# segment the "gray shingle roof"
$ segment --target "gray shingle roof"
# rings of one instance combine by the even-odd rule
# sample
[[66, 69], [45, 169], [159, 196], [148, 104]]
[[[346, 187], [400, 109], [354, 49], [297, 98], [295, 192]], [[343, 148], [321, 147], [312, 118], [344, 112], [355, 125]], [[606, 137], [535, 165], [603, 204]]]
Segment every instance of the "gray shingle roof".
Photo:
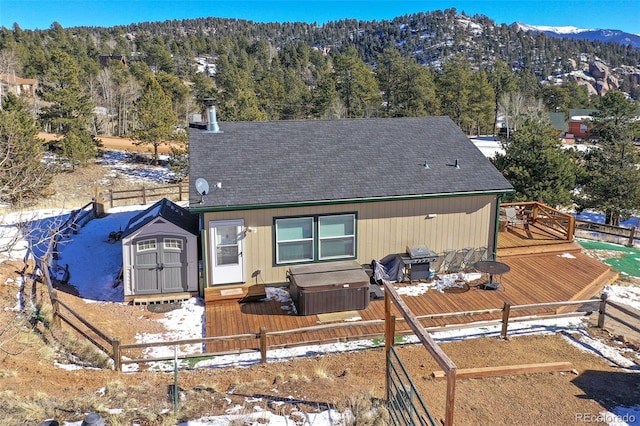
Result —
[[[190, 203], [192, 207], [211, 207], [310, 202], [328, 200], [343, 200], [476, 192], [507, 192], [513, 189], [511, 185], [455, 124], [447, 117], [329, 120], [254, 122], [220, 122], [219, 126], [223, 133], [213, 133], [198, 129], [190, 129]], [[212, 189], [202, 203], [194, 187], [197, 178], [205, 178]], [[218, 181], [223, 185], [220, 189], [213, 188]], [[457, 159], [460, 168], [454, 167]]]
[[145, 210], [139, 213], [130, 219], [123, 232], [123, 237], [125, 237], [149, 223], [158, 217], [161, 217], [181, 228], [195, 235], [198, 235], [198, 217], [190, 212], [167, 199], [163, 198]]

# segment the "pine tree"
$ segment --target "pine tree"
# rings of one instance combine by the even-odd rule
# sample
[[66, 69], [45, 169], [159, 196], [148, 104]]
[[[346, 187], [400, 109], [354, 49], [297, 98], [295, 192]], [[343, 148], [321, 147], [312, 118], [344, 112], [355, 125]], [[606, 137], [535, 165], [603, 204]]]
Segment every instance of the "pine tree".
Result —
[[563, 149], [559, 140], [545, 115], [532, 113], [527, 116], [517, 131], [513, 133], [512, 138], [503, 144], [505, 150], [504, 154], [497, 154], [492, 161], [513, 186], [516, 192], [510, 197], [515, 201], [536, 201], [553, 206], [568, 206], [571, 201], [571, 193], [574, 189], [579, 171], [578, 161], [574, 153]]
[[382, 102], [377, 82], [371, 70], [360, 58], [355, 48], [349, 47], [345, 53], [337, 56], [334, 62], [336, 88], [343, 103], [346, 109], [346, 118], [360, 118], [373, 116], [380, 107]]
[[606, 223], [618, 226], [622, 217], [628, 216], [640, 208], [640, 170], [638, 166], [640, 162], [640, 153], [632, 142], [633, 138], [640, 135], [638, 124], [635, 120], [637, 107], [633, 102], [627, 101], [621, 92], [608, 92], [601, 100], [598, 112], [594, 114], [590, 135], [598, 137], [598, 143], [596, 148], [589, 151], [586, 158], [588, 172], [582, 184], [582, 190], [577, 197], [576, 202], [580, 209], [594, 209], [605, 213]]
[[469, 95], [469, 117], [472, 122], [478, 136], [482, 134], [493, 134], [494, 111], [495, 105], [494, 103], [495, 97], [494, 89], [489, 82], [486, 72], [481, 70], [474, 73], [473, 78], [470, 85], [471, 89]]
[[441, 113], [448, 116], [468, 134], [474, 125], [474, 121], [469, 114], [472, 75], [470, 63], [461, 56], [457, 56], [446, 63], [437, 79], [437, 92], [440, 103]]
[[54, 50], [51, 55], [50, 65], [46, 77], [40, 86], [39, 93], [43, 100], [49, 104], [41, 109], [40, 118], [49, 130], [64, 135], [61, 142], [64, 153], [73, 165], [80, 163], [84, 164], [89, 158], [95, 158], [97, 151], [96, 143], [89, 131], [93, 116], [93, 105], [89, 97], [84, 91], [80, 83], [80, 72], [78, 64], [70, 55], [61, 50]]
[[158, 165], [158, 147], [163, 144], [167, 144], [176, 137], [176, 128], [178, 120], [173, 108], [170, 96], [165, 93], [155, 77], [151, 76], [143, 90], [141, 96], [135, 103], [135, 112], [137, 120], [135, 129], [133, 134], [136, 145], [151, 145], [153, 149], [153, 160], [154, 164]]
[[43, 141], [37, 138], [38, 129], [35, 121], [29, 114], [20, 100], [11, 93], [9, 93], [3, 103], [3, 107], [0, 111], [0, 203], [17, 204], [34, 200], [45, 195], [53, 174], [42, 161], [43, 147]]

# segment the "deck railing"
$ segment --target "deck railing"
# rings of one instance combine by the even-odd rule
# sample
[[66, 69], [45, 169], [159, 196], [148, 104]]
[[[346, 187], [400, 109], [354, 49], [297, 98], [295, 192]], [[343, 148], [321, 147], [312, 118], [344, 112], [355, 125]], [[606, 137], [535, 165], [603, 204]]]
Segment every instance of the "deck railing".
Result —
[[568, 241], [572, 241], [574, 236], [575, 226], [576, 221], [574, 216], [538, 202], [520, 202], [518, 203], [505, 203], [501, 204], [501, 208], [506, 207], [515, 207], [517, 212], [520, 217], [528, 221], [528, 223], [542, 225], [551, 230], [559, 234], [560, 237]]
[[629, 247], [633, 247], [637, 245], [637, 242], [640, 237], [635, 227], [627, 227], [617, 226], [582, 220], [577, 220], [575, 232], [576, 236], [583, 238], [614, 243], [619, 244], [623, 244]]

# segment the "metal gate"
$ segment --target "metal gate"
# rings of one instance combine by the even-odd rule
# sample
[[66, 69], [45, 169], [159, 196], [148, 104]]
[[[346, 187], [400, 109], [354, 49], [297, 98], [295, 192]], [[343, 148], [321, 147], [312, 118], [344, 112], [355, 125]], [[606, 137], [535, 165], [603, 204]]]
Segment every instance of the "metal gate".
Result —
[[392, 424], [400, 426], [412, 426], [416, 425], [423, 426], [429, 425], [436, 426], [436, 422], [428, 410], [396, 352], [394, 345], [389, 348], [388, 364], [388, 387], [387, 391], [388, 401], [388, 407]]

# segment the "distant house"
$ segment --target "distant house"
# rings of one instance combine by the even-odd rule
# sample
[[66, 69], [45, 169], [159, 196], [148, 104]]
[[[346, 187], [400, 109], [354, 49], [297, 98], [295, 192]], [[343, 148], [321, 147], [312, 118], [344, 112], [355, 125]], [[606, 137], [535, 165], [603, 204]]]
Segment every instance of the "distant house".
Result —
[[121, 55], [101, 55], [99, 58], [100, 63], [101, 67], [106, 68], [109, 64], [109, 63], [113, 61], [118, 62], [125, 66], [127, 65], [127, 62], [125, 57]]
[[173, 296], [180, 293], [187, 295], [198, 294], [198, 218], [187, 210], [166, 199], [162, 199], [131, 219], [122, 233], [123, 277], [125, 302], [144, 297]]
[[568, 129], [568, 133], [574, 134], [574, 138], [579, 140], [589, 138], [590, 122], [592, 115], [598, 110], [594, 109], [571, 109], [569, 112]]
[[568, 128], [567, 123], [565, 119], [565, 114], [562, 112], [551, 112], [548, 113], [552, 128], [561, 134], [567, 132]]
[[9, 93], [12, 93], [18, 97], [23, 96], [34, 97], [38, 82], [37, 79], [30, 79], [18, 77], [14, 74], [0, 74], [0, 84], [1, 86], [0, 95], [5, 96]]
[[192, 128], [190, 134], [190, 211], [200, 215], [203, 255], [203, 282], [206, 300], [208, 290], [231, 285], [246, 286], [256, 283], [285, 283], [288, 269], [293, 265], [353, 260], [365, 265], [392, 253], [406, 253], [408, 246], [426, 246], [437, 253], [468, 248], [482, 248], [492, 255], [496, 248], [498, 215], [501, 196], [514, 191], [510, 184], [482, 153], [448, 117], [416, 118], [245, 122], [210, 123], [206, 128]]

